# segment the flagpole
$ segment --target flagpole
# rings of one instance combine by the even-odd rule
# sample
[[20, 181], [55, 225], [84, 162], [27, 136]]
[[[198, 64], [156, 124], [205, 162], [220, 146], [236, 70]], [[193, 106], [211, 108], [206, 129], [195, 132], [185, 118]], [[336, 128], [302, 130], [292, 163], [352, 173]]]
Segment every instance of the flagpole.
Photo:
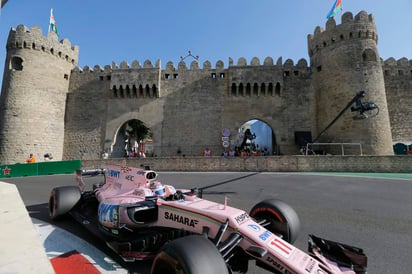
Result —
[[48, 32], [50, 32], [51, 28], [51, 23], [50, 25], [51, 22], [50, 21], [52, 17], [52, 14], [53, 10], [51, 7], [50, 14], [50, 15], [48, 27]]

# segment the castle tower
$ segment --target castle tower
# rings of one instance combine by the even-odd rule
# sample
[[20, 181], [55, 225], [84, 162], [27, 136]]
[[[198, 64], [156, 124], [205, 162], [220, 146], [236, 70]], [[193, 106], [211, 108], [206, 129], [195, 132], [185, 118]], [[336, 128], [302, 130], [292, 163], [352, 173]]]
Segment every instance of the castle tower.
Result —
[[354, 120], [349, 109], [317, 142], [350, 143], [361, 143], [364, 155], [393, 155], [392, 139], [386, 97], [382, 64], [377, 47], [378, 36], [373, 16], [363, 11], [354, 17], [348, 12], [342, 15], [342, 24], [337, 25], [332, 17], [326, 24], [326, 31], [317, 26], [314, 34], [308, 36], [308, 47], [313, 77], [312, 86], [315, 93], [316, 115], [315, 119], [317, 122], [313, 131], [315, 137], [328, 125], [359, 91], [366, 91], [366, 96], [363, 100], [373, 102], [379, 106], [379, 112], [377, 116], [361, 120]]
[[30, 30], [22, 24], [15, 29], [11, 29], [6, 46], [7, 51], [0, 102], [0, 164], [24, 162], [29, 153], [34, 153], [37, 158], [42, 160], [44, 154], [51, 152], [55, 160], [61, 160], [63, 151], [65, 107], [71, 69], [77, 64], [78, 56], [78, 46], [71, 46], [70, 41], [65, 39], [59, 42], [56, 34], [51, 32], [45, 38], [42, 34], [42, 30], [38, 27], [34, 27]]

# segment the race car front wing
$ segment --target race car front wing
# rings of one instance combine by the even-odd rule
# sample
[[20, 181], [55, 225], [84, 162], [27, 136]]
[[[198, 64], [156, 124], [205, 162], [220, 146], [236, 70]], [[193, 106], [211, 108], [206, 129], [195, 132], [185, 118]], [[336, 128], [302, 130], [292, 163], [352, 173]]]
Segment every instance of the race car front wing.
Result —
[[309, 235], [308, 246], [308, 252], [313, 256], [321, 260], [327, 259], [329, 265], [332, 261], [340, 267], [348, 268], [352, 270], [357, 274], [367, 274], [367, 257], [364, 253], [362, 249], [352, 246], [320, 238], [313, 235]]

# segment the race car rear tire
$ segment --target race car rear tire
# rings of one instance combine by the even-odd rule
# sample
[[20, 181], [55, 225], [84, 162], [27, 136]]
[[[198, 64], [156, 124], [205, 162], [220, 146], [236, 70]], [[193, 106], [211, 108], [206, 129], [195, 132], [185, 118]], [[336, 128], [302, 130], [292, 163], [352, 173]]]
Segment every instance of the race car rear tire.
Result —
[[292, 244], [294, 243], [297, 238], [299, 234], [300, 228], [300, 221], [298, 216], [294, 209], [289, 205], [280, 200], [276, 199], [269, 199], [260, 202], [254, 206], [250, 212], [250, 216], [258, 221], [261, 220], [265, 220], [270, 223], [264, 226], [266, 229], [275, 234], [282, 236], [282, 239]]
[[151, 274], [181, 273], [184, 274], [210, 274], [214, 273], [225, 274], [229, 274], [228, 266], [226, 264], [221, 255], [213, 243], [203, 236], [197, 235], [192, 235], [177, 239], [163, 246], [159, 254], [155, 258], [152, 265]]
[[81, 193], [79, 188], [75, 186], [65, 186], [61, 187], [57, 187], [52, 190], [49, 199], [49, 205], [48, 203], [49, 211], [49, 217], [53, 220], [64, 215], [70, 211], [79, 201], [81, 197]]

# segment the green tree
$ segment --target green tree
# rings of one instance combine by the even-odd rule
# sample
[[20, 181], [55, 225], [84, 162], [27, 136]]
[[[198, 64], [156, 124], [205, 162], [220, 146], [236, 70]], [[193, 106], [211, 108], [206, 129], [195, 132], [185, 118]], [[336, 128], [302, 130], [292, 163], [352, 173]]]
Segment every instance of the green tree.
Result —
[[148, 127], [141, 121], [136, 119], [134, 119], [127, 122], [125, 130], [126, 130], [125, 134], [129, 141], [134, 140], [138, 141], [143, 140], [146, 138], [150, 138], [152, 137], [152, 133]]

